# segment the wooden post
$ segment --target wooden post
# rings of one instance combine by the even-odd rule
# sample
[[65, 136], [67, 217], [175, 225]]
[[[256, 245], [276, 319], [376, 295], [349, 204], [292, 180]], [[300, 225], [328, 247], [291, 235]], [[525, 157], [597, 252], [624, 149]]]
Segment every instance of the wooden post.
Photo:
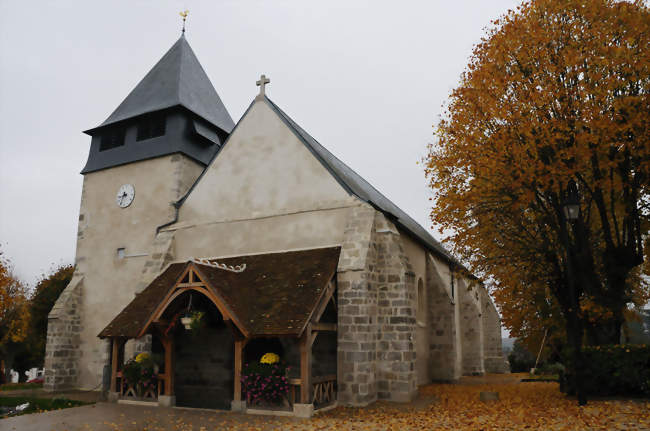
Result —
[[234, 345], [234, 401], [238, 402], [241, 401], [241, 383], [242, 361], [242, 355], [245, 342], [244, 340], [235, 340]]
[[111, 367], [111, 375], [110, 392], [117, 392], [117, 379], [118, 365], [120, 344], [117, 338], [113, 338], [112, 341]]
[[174, 345], [173, 338], [170, 336], [162, 339], [162, 343], [165, 351], [165, 395], [170, 396], [174, 396], [174, 353], [173, 355]]
[[301, 367], [301, 391], [300, 402], [303, 404], [310, 404], [311, 400], [310, 399], [312, 379], [311, 361], [312, 351], [311, 339], [312, 337], [311, 324], [308, 324], [301, 338], [300, 343], [301, 359], [300, 363]]

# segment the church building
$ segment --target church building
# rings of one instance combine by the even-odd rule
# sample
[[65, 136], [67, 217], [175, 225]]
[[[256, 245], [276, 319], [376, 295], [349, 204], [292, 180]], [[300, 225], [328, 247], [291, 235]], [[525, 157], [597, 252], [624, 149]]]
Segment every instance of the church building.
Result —
[[[453, 382], [463, 376], [506, 371], [499, 314], [483, 285], [421, 226], [306, 132], [264, 93], [269, 80], [263, 74], [258, 82], [259, 92], [235, 124], [184, 36], [180, 37], [107, 119], [85, 133], [92, 138], [82, 188], [74, 276], [49, 314], [45, 366], [45, 390], [105, 388], [111, 399], [120, 402], [137, 399], [159, 404], [247, 411], [255, 409], [242, 390], [242, 367], [274, 352], [290, 368], [287, 377], [290, 387], [286, 408], [300, 416], [310, 416], [315, 410], [334, 405], [362, 406], [378, 400], [410, 401], [418, 394], [418, 386], [436, 381]], [[155, 386], [137, 394], [122, 373], [125, 362], [143, 351], [158, 359], [159, 369]], [[189, 321], [201, 321], [200, 329], [191, 329]]]

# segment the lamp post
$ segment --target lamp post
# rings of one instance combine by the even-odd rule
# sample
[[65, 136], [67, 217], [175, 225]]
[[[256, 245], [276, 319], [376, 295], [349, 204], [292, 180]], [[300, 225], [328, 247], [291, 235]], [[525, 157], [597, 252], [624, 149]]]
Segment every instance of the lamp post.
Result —
[[568, 230], [566, 222], [573, 227], [578, 220], [580, 215], [580, 199], [576, 183], [572, 179], [568, 183], [562, 206], [563, 219], [561, 229], [566, 255], [565, 261], [567, 286], [569, 291], [569, 313], [567, 320], [571, 329], [567, 335], [573, 351], [573, 370], [574, 386], [578, 400], [579, 405], [585, 405], [587, 401], [583, 388], [582, 368], [582, 354], [581, 350], [582, 338], [582, 330], [579, 317], [580, 306], [579, 299], [576, 287], [576, 282], [574, 270], [574, 264], [571, 253]]
[[563, 203], [563, 212], [566, 220], [567, 220], [571, 223], [576, 221], [578, 219], [580, 212], [580, 207], [579, 196], [577, 187], [576, 183], [572, 180], [570, 180], [567, 187], [566, 195], [565, 199]]

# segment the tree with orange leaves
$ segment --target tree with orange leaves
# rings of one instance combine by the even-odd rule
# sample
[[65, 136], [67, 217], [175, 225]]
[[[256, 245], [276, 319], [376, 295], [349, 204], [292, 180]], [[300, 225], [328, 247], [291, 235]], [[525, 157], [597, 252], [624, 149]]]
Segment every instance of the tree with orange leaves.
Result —
[[13, 349], [19, 343], [23, 341], [27, 335], [29, 319], [28, 302], [25, 289], [23, 285], [11, 272], [10, 264], [0, 251], [0, 360], [6, 368], [3, 372], [8, 373], [13, 359]]
[[[647, 233], [650, 167], [650, 13], [644, 1], [586, 0], [531, 0], [495, 21], [488, 33], [475, 48], [459, 87], [452, 92], [448, 107], [437, 127], [438, 142], [430, 147], [425, 171], [436, 197], [431, 219], [443, 230], [450, 230], [455, 250], [475, 271], [494, 281], [495, 296], [502, 309], [517, 313], [506, 301], [527, 297], [517, 293], [524, 290], [550, 298], [562, 313], [569, 345], [573, 351], [571, 364], [581, 405], [587, 401], [580, 385], [581, 347], [586, 326], [596, 324], [595, 343], [617, 343], [627, 303], [646, 295], [649, 288], [633, 275], [644, 260], [643, 240]], [[566, 204], [573, 200], [580, 208], [575, 220], [565, 214]]]

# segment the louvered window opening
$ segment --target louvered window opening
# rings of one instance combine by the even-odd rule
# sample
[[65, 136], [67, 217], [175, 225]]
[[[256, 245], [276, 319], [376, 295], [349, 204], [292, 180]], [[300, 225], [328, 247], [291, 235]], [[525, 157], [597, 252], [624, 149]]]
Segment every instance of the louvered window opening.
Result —
[[152, 115], [143, 117], [141, 121], [137, 127], [137, 133], [136, 140], [139, 141], [145, 140], [165, 135], [166, 124], [165, 117], [161, 115]]
[[124, 129], [114, 129], [104, 134], [101, 138], [99, 151], [103, 151], [114, 148], [124, 145], [125, 135]]

